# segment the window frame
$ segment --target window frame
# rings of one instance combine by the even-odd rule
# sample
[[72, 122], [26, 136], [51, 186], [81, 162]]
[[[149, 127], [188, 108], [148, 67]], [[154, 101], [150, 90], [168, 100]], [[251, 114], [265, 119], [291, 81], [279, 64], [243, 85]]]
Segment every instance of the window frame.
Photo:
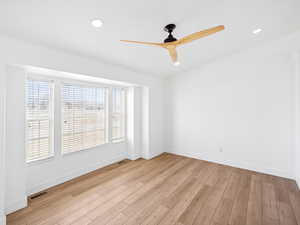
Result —
[[[49, 74], [41, 74], [27, 69], [25, 82], [31, 79], [33, 80], [49, 82], [51, 84], [50, 93], [51, 102], [50, 119], [50, 127], [49, 138], [51, 138], [50, 149], [51, 154], [49, 156], [32, 160], [27, 160], [27, 155], [25, 158], [25, 164], [31, 164], [38, 163], [52, 159], [58, 156], [62, 157], [66, 156], [80, 152], [85, 151], [112, 144], [126, 143], [128, 139], [127, 134], [128, 117], [127, 110], [128, 86], [124, 85], [109, 84], [98, 82], [94, 82], [76, 79], [72, 79]], [[64, 121], [63, 114], [63, 99], [62, 92], [64, 84], [75, 85], [86, 87], [106, 88], [106, 114], [105, 112], [106, 120], [106, 142], [102, 144], [92, 147], [84, 148], [80, 150], [72, 152], [63, 152], [63, 125]], [[112, 140], [112, 88], [121, 88], [125, 91], [124, 100], [124, 137], [120, 139], [116, 140]], [[25, 106], [25, 150], [27, 153], [27, 135], [28, 137], [27, 126], [28, 126], [26, 114], [27, 115], [26, 103]], [[25, 98], [27, 98], [26, 82], [25, 85]], [[59, 146], [60, 149], [54, 149]], [[56, 120], [61, 120], [57, 123]], [[56, 94], [59, 92], [61, 94]], [[58, 129], [60, 131], [57, 133]]]
[[[110, 135], [110, 143], [115, 144], [125, 142], [127, 139], [127, 119], [128, 121], [127, 112], [127, 95], [128, 89], [125, 87], [115, 86], [111, 86], [110, 89], [110, 110], [111, 110], [109, 114], [110, 120], [110, 130], [111, 128]], [[123, 110], [124, 114], [123, 129], [124, 129], [123, 132], [124, 133], [123, 137], [119, 138], [113, 138], [112, 135], [112, 116], [112, 107], [113, 103], [112, 98], [112, 89], [114, 88], [118, 88], [122, 89], [123, 92], [124, 90], [124, 97], [123, 95], [124, 101]]]
[[[87, 82], [73, 81], [75, 82], [68, 80], [69, 81], [63, 80], [59, 80], [60, 82], [60, 91], [61, 95], [59, 100], [60, 102], [60, 107], [61, 119], [60, 123], [61, 127], [60, 129], [61, 134], [59, 138], [61, 143], [60, 149], [60, 153], [62, 156], [71, 154], [99, 147], [109, 144], [109, 128], [107, 122], [109, 116], [109, 112], [108, 107], [109, 109], [108, 95], [109, 91], [107, 90], [110, 89], [106, 86], [101, 84], [99, 86], [97, 82], [94, 86], [92, 83]], [[96, 145], [92, 147], [87, 147], [76, 151], [64, 152], [63, 149], [63, 143], [64, 123], [64, 99], [62, 95], [62, 93], [64, 85], [71, 85], [83, 87], [99, 88], [103, 88], [106, 89], [105, 92], [105, 142], [101, 144]]]
[[[54, 133], [55, 123], [54, 119], [55, 107], [55, 82], [53, 79], [42, 76], [40, 76], [30, 73], [26, 72], [25, 81], [25, 97], [24, 102], [25, 110], [25, 163], [27, 164], [31, 164], [35, 162], [40, 161], [46, 160], [55, 157], [54, 145], [55, 137]], [[27, 118], [27, 108], [26, 101], [28, 97], [27, 84], [28, 80], [47, 82], [50, 84], [49, 95], [49, 154], [48, 156], [34, 159], [28, 160], [27, 154], [28, 150], [28, 129], [27, 129], [29, 124]]]
[[[69, 152], [63, 152], [63, 131], [64, 121], [63, 100], [63, 96], [60, 96], [60, 113], [61, 119], [60, 123], [61, 129], [60, 127], [61, 136], [59, 137], [61, 141], [61, 146], [60, 152], [62, 156], [71, 154], [107, 145], [112, 144], [116, 144], [128, 141], [127, 140], [127, 86], [121, 86], [108, 84], [87, 82], [69, 79], [57, 79], [60, 84], [60, 93], [62, 93], [63, 87], [65, 84], [70, 85], [75, 85], [84, 87], [99, 88], [106, 88], [106, 114], [105, 112], [106, 120], [105, 122], [106, 124], [105, 130], [106, 134], [106, 142], [102, 144], [97, 145], [93, 147], [84, 148], [77, 151]], [[112, 88], [119, 88], [123, 89], [125, 93], [124, 96], [124, 137], [116, 140], [112, 140]]]

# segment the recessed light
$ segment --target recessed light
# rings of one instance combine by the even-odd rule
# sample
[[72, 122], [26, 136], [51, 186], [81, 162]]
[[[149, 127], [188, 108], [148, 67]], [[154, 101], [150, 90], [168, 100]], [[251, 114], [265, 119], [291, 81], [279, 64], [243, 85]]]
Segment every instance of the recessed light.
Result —
[[252, 34], [253, 32], [253, 34], [257, 34], [261, 32], [263, 30], [260, 28], [253, 30]]
[[99, 19], [94, 19], [91, 21], [91, 25], [96, 28], [100, 28], [103, 24], [103, 22]]
[[176, 66], [179, 66], [181, 64], [179, 63], [181, 62], [178, 61], [174, 62], [175, 67]]

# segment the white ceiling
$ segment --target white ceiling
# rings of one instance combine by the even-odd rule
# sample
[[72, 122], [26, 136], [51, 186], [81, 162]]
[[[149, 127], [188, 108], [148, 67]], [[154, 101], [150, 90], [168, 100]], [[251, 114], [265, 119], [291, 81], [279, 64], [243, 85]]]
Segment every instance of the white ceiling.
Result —
[[[82, 0], [0, 0], [0, 33], [35, 42], [85, 56], [93, 57], [149, 74], [164, 76], [196, 68], [207, 62], [227, 54], [257, 45], [261, 42], [271, 40], [300, 29], [300, 0], [294, 0], [171, 0]], [[180, 66], [176, 67], [172, 64], [167, 52], [163, 49], [157, 47], [120, 43], [120, 39], [160, 42], [168, 35], [162, 29], [167, 23], [175, 23], [177, 27], [173, 35], [178, 38], [197, 31], [217, 25], [225, 25], [226, 30], [178, 48]], [[90, 24], [90, 20], [99, 17], [104, 23], [103, 27], [99, 29], [93, 28]], [[259, 35], [255, 35], [251, 32], [258, 27], [264, 29]]]

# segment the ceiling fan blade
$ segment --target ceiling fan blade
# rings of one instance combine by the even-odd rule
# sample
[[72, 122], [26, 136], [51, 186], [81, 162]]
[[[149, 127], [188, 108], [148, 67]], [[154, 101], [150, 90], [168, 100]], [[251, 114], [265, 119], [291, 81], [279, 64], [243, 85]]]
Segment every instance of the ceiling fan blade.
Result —
[[175, 47], [170, 47], [166, 49], [168, 50], [170, 57], [171, 57], [173, 62], [176, 63], [178, 60], [177, 52]]
[[164, 45], [164, 43], [160, 43], [148, 42], [135, 41], [127, 40], [121, 40], [119, 41], [131, 43], [141, 44], [150, 45], [159, 46], [163, 47]]
[[197, 32], [182, 38], [174, 42], [174, 44], [179, 45], [185, 44], [193, 41], [210, 35], [223, 30], [226, 28], [222, 25], [219, 25], [221, 26], [218, 26], [208, 29]]

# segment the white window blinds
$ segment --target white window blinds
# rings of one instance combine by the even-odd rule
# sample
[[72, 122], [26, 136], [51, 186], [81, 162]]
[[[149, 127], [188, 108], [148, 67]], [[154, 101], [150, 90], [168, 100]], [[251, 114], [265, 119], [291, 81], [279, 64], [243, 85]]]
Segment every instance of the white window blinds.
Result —
[[26, 99], [25, 103], [26, 107], [26, 161], [28, 162], [47, 158], [53, 155], [53, 136], [52, 132], [53, 128], [53, 97], [53, 83], [51, 82], [28, 79], [26, 82]]
[[124, 141], [125, 137], [125, 120], [126, 112], [125, 114], [126, 96], [126, 89], [122, 88], [117, 88], [114, 87], [111, 94], [112, 98], [112, 110], [111, 114], [112, 118], [112, 134], [111, 138], [112, 142]]
[[62, 103], [63, 125], [62, 150], [63, 154], [67, 153], [74, 152], [93, 147], [103, 144], [107, 142], [106, 127], [107, 107], [106, 100], [107, 90], [106, 88], [83, 86], [71, 84], [64, 84], [62, 88]]

